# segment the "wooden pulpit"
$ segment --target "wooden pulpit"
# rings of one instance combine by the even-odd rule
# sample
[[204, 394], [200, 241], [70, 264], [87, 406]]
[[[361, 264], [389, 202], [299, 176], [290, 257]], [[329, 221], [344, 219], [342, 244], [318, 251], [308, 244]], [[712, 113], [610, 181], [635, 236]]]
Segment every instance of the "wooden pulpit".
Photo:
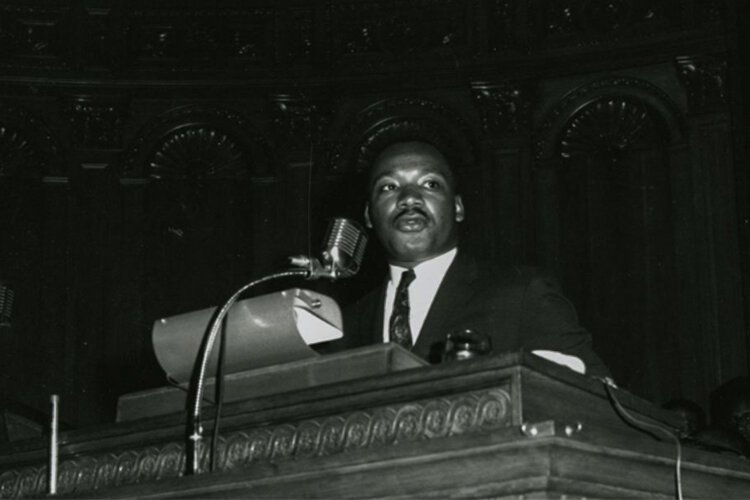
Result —
[[[513, 353], [431, 366], [407, 367], [359, 376], [351, 364], [345, 379], [248, 397], [225, 405], [215, 452], [215, 471], [185, 477], [184, 412], [131, 420], [91, 429], [65, 432], [61, 436], [58, 490], [62, 497], [131, 498], [402, 498], [406, 497], [537, 498], [571, 498], [676, 497], [677, 445], [666, 434], [656, 437], [633, 427], [616, 412], [602, 383], [527, 353]], [[683, 498], [747, 498], [750, 494], [750, 462], [737, 458], [683, 446], [679, 466]], [[45, 496], [48, 448], [43, 439], [6, 444], [0, 451], [0, 494], [4, 498]], [[624, 408], [639, 419], [677, 431], [683, 423], [674, 415], [619, 389], [613, 392]], [[384, 345], [349, 351], [348, 355], [394, 356], [394, 346]], [[201, 461], [208, 469], [209, 449], [204, 446]], [[206, 436], [210, 437], [211, 411], [207, 407]]]

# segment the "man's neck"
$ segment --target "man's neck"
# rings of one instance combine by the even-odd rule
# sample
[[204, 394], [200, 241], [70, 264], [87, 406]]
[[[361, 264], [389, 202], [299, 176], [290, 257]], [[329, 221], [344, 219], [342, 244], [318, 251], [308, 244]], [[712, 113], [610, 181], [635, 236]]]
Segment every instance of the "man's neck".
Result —
[[442, 253], [435, 255], [420, 260], [404, 262], [404, 261], [389, 260], [389, 266], [401, 268], [406, 269], [412, 269], [423, 264], [440, 258], [450, 253], [455, 253], [457, 250], [457, 246], [455, 246], [450, 249]]

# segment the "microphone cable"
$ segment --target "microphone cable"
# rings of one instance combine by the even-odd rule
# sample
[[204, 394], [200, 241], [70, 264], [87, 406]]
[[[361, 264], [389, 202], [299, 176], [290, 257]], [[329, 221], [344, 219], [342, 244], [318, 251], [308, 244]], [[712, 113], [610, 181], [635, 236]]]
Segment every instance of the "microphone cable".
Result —
[[681, 468], [682, 460], [682, 445], [678, 436], [670, 429], [660, 424], [649, 422], [634, 415], [624, 408], [614, 393], [613, 388], [616, 388], [613, 383], [605, 378], [596, 377], [601, 381], [607, 394], [609, 400], [618, 415], [628, 423], [640, 430], [646, 432], [659, 439], [659, 434], [666, 435], [675, 442], [676, 446], [675, 475], [676, 500], [683, 500]]

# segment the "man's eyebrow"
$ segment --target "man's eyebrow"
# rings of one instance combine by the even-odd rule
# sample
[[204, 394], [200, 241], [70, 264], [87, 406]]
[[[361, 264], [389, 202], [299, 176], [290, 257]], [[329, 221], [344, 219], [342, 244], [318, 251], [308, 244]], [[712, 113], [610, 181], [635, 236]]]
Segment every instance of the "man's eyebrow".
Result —
[[390, 173], [385, 173], [381, 174], [372, 178], [372, 182], [375, 182], [380, 180], [384, 178], [392, 177], [394, 176]]
[[376, 175], [372, 176], [372, 180], [375, 180], [380, 179], [384, 177], [390, 177], [394, 176], [395, 169], [391, 169], [382, 172]]

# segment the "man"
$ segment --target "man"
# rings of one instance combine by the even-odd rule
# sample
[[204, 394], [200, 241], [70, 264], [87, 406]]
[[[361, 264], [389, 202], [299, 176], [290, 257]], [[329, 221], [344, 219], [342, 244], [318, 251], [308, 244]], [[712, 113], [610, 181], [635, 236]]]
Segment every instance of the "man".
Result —
[[574, 308], [558, 291], [552, 280], [530, 270], [518, 267], [498, 271], [478, 262], [464, 248], [459, 249], [459, 224], [466, 216], [462, 198], [456, 191], [456, 181], [446, 157], [432, 145], [424, 142], [412, 141], [392, 144], [383, 150], [375, 160], [368, 180], [369, 197], [365, 210], [366, 225], [371, 228], [385, 249], [390, 269], [387, 282], [345, 310], [344, 329], [349, 347], [386, 341], [397, 342], [418, 355], [433, 362], [439, 361], [443, 343], [448, 332], [468, 329], [489, 336], [495, 353], [521, 349], [549, 351], [563, 354], [560, 359], [582, 359], [587, 374], [608, 376], [606, 368], [592, 350], [590, 336], [578, 323]]

